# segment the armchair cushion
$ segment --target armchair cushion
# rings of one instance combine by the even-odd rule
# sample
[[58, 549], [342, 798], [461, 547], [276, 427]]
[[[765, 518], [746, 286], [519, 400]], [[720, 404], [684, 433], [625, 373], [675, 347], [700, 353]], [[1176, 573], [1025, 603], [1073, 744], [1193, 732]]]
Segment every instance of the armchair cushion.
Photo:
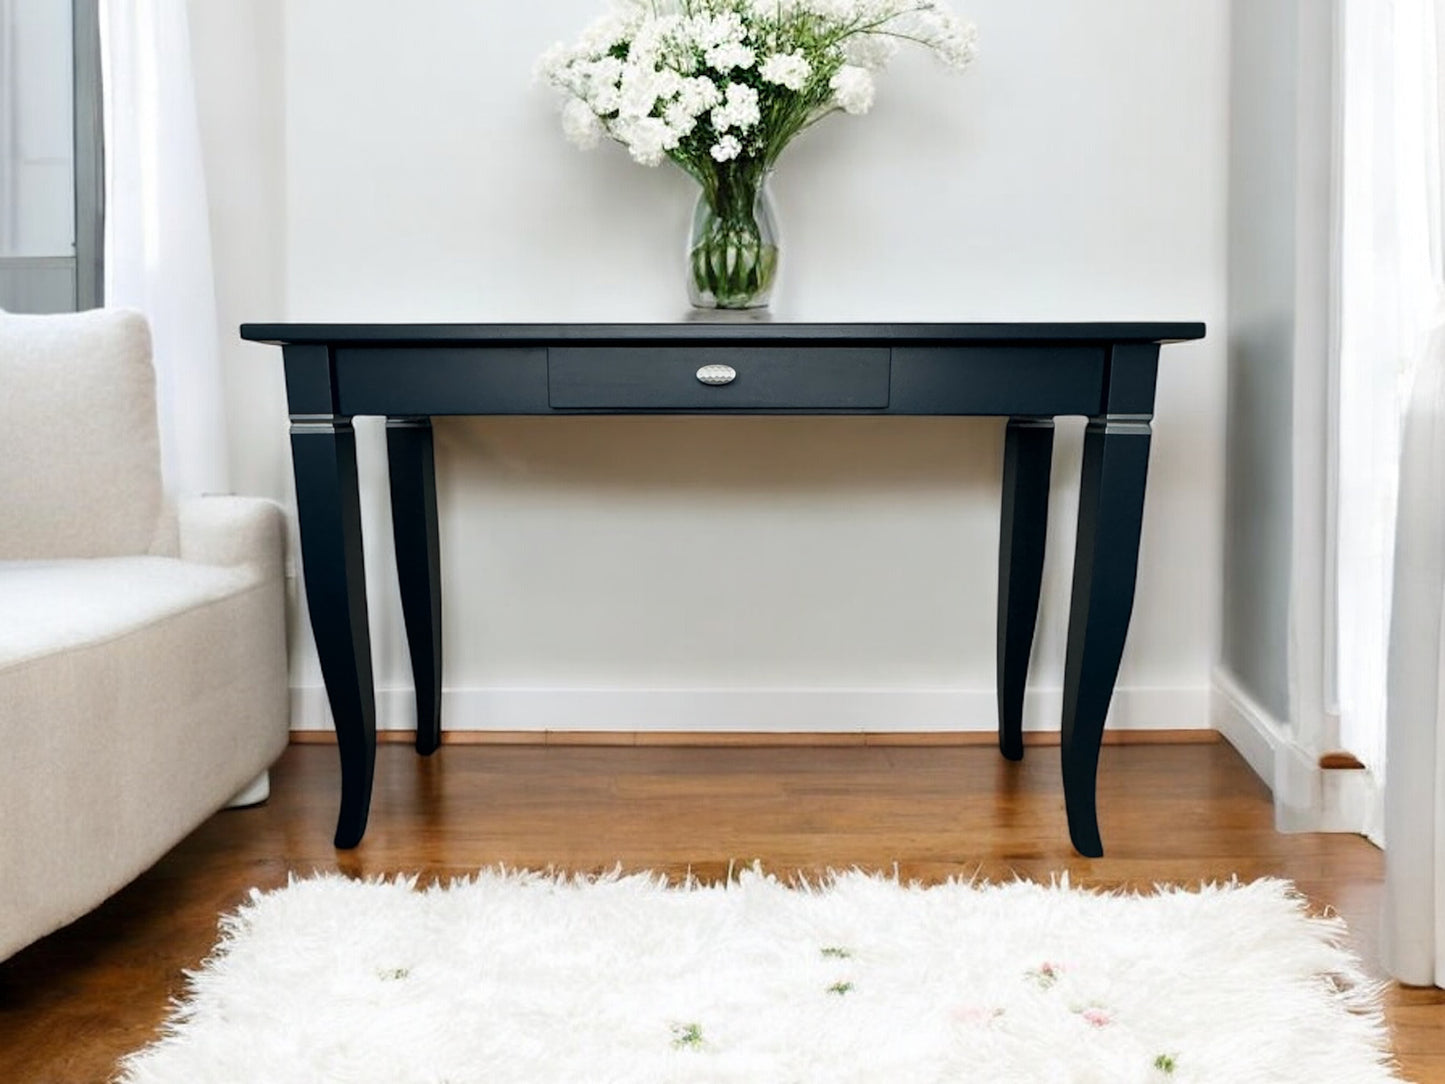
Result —
[[32, 658], [111, 640], [189, 610], [225, 598], [261, 580], [257, 573], [244, 567], [225, 568], [185, 562], [171, 558], [140, 556], [52, 561], [0, 561], [0, 613], [24, 615], [24, 620], [0, 622], [0, 671]]
[[[36, 642], [0, 670], [0, 918], [0, 959], [74, 919], [132, 880], [251, 781], [280, 755], [288, 739], [284, 612], [281, 583], [242, 569], [197, 570], [167, 558], [142, 558], [147, 596], [172, 614], [146, 620], [140, 602], [122, 598], [136, 565], [102, 560], [117, 580], [103, 587], [109, 617], [102, 622], [83, 615], [98, 606], [72, 606], [85, 591], [58, 585], [58, 572], [42, 574], [56, 590], [47, 605], [68, 601], [77, 624], [88, 623], [93, 635], [87, 642], [41, 652]], [[68, 642], [78, 639], [75, 628], [55, 622], [50, 631]], [[0, 582], [20, 574], [12, 565], [0, 571]], [[237, 589], [217, 595], [223, 583], [236, 583]], [[188, 593], [196, 605], [180, 605]]]
[[63, 316], [0, 315], [0, 489], [7, 513], [0, 520], [0, 559], [93, 557], [148, 553], [156, 533], [163, 503], [149, 330], [142, 315], [122, 310], [98, 310]]

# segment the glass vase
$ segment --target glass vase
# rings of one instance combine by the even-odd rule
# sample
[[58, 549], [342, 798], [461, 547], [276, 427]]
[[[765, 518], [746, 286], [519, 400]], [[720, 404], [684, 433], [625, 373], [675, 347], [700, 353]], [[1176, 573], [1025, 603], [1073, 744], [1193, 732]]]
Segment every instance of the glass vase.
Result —
[[688, 287], [691, 304], [702, 309], [757, 309], [769, 305], [778, 265], [778, 236], [769, 193], [767, 172], [722, 167], [702, 185], [694, 211], [688, 249]]

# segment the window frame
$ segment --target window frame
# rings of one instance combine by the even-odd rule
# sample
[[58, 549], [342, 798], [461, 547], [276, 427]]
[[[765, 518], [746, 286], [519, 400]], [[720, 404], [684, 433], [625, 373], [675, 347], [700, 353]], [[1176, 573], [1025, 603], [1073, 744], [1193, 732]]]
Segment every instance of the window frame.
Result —
[[[102, 67], [98, 0], [71, 0], [72, 95], [73, 251], [68, 255], [0, 256], [0, 305], [20, 311], [77, 311], [101, 306], [104, 302], [104, 179]], [[69, 292], [55, 280], [61, 274]]]
[[75, 300], [77, 310], [95, 308], [104, 304], [104, 153], [102, 68], [98, 0], [72, 0], [74, 74], [75, 256]]

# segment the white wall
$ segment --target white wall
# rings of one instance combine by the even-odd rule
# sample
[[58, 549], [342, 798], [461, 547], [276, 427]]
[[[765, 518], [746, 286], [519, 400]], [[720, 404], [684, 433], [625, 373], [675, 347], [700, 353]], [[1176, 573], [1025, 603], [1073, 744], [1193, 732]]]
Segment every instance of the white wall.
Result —
[[1298, 134], [1299, 0], [1235, 0], [1232, 6], [1232, 122], [1229, 239], [1229, 408], [1221, 662], [1239, 686], [1278, 720], [1289, 719], [1289, 612], [1291, 560], [1293, 354], [1296, 334], [1296, 241], [1299, 182], [1296, 144]]
[[1229, 421], [1221, 663], [1214, 678], [1213, 722], [1273, 789], [1279, 830], [1374, 832], [1380, 822], [1374, 783], [1367, 771], [1321, 771], [1319, 755], [1341, 747], [1334, 683], [1332, 494], [1334, 489], [1330, 405], [1338, 377], [1334, 370], [1338, 272], [1339, 76], [1338, 0], [1234, 0], [1229, 245]]
[[[993, 726], [993, 640], [1001, 427], [993, 419], [445, 419], [438, 422], [449, 727], [891, 729]], [[829, 119], [786, 152], [774, 186], [785, 247], [777, 319], [1205, 319], [1210, 339], [1165, 349], [1136, 612], [1116, 697], [1116, 726], [1204, 726], [1218, 631], [1223, 473], [1227, 11], [1217, 0], [974, 0], [965, 10], [982, 28], [982, 60], [961, 77], [908, 55], [883, 77], [873, 116]], [[669, 320], [684, 315], [681, 253], [692, 193], [680, 172], [638, 168], [615, 146], [585, 156], [565, 143], [531, 64], [552, 40], [572, 37], [599, 8], [597, 0], [527, 5], [425, 0], [401, 8], [384, 0], [210, 0], [192, 5], [210, 179], [230, 194], [214, 208], [225, 334], [240, 320]], [[279, 351], [228, 341], [240, 485], [290, 499]], [[1030, 725], [1057, 727], [1081, 426], [1062, 423]], [[390, 557], [379, 432], [360, 425], [378, 685], [410, 688]], [[324, 722], [310, 646], [297, 647], [298, 726]], [[383, 692], [381, 725], [407, 725], [406, 695]], [[727, 573], [699, 573], [701, 553], [726, 557]]]

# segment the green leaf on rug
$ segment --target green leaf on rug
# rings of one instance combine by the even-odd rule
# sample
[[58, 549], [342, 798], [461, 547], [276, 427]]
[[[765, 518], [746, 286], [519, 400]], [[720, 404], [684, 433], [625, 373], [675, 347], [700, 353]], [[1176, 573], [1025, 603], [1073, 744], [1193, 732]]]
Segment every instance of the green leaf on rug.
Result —
[[841, 981], [833, 984], [827, 988], [829, 992], [841, 996], [846, 994], [853, 990], [854, 986], [852, 982], [846, 981]]
[[849, 949], [838, 946], [828, 946], [821, 949], [821, 955], [825, 957], [848, 959], [852, 957], [852, 953]]
[[1172, 1074], [1176, 1067], [1175, 1055], [1165, 1053], [1157, 1056], [1153, 1063], [1153, 1067], [1167, 1074]]
[[378, 969], [378, 977], [384, 981], [394, 981], [406, 978], [409, 974], [409, 968], [403, 967]]
[[704, 1041], [700, 1024], [694, 1022], [685, 1024], [672, 1024], [673, 1046], [677, 1048], [699, 1048], [704, 1045]]

